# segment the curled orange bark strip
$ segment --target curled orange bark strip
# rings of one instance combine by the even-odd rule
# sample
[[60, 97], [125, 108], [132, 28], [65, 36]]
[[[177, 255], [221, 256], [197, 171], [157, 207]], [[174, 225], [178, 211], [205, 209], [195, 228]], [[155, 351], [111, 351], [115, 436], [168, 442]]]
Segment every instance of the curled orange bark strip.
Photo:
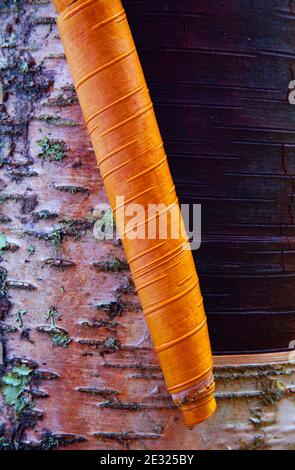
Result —
[[[174, 213], [183, 227], [180, 210], [161, 137], [144, 77], [125, 13], [120, 0], [56, 0], [55, 4], [59, 13], [58, 24], [66, 55], [109, 199], [117, 221], [119, 209], [116, 205], [116, 196], [124, 196], [125, 204], [132, 202], [143, 206], [145, 215], [139, 223], [146, 229], [146, 224], [153, 218], [159, 218], [159, 214], [151, 216], [148, 210], [148, 204], [163, 204], [162, 214]], [[181, 408], [187, 425], [192, 426], [209, 417], [215, 411], [214, 384], [212, 369], [212, 358], [205, 314], [197, 275], [185, 230], [175, 239], [169, 231], [168, 239], [162, 240], [158, 237], [135, 240], [127, 236], [133, 229], [124, 227], [122, 240], [148, 325], [169, 391], [176, 404]]]

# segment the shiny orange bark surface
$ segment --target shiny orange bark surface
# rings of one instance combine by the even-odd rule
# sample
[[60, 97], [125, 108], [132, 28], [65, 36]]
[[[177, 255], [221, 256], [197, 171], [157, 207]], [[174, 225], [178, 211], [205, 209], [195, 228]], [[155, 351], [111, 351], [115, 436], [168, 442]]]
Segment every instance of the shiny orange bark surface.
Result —
[[[80, 103], [97, 158], [99, 167], [108, 197], [118, 222], [117, 197], [124, 196], [125, 208], [129, 203], [140, 204], [144, 209], [144, 215], [137, 225], [146, 227], [150, 221], [149, 204], [164, 204], [164, 213], [176, 212], [176, 221], [182, 219], [163, 144], [140, 63], [121, 1], [117, 0], [80, 0], [65, 8], [57, 2], [59, 12], [58, 25]], [[119, 229], [124, 247], [137, 290], [169, 391], [184, 413], [186, 425], [191, 426], [207, 418], [215, 410], [214, 387], [212, 372], [212, 359], [205, 313], [198, 280], [186, 233], [182, 230], [176, 238], [169, 229], [166, 241], [157, 236], [150, 238], [146, 229], [144, 238], [138, 239], [127, 236], [131, 230], [122, 225]]]

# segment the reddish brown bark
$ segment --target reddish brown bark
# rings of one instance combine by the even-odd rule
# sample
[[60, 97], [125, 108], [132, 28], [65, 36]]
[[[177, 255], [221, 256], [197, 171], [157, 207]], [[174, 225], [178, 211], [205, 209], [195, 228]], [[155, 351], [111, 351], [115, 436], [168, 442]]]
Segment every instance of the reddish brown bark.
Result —
[[[182, 428], [180, 415], [169, 399], [147, 332], [120, 244], [96, 241], [92, 234], [92, 209], [99, 203], [107, 201], [74, 92], [55, 25], [54, 7], [45, 0], [25, 2], [1, 2], [2, 45], [1, 68], [5, 102], [1, 109], [1, 231], [7, 234], [7, 242], [2, 252], [1, 289], [1, 342], [4, 348], [1, 391], [7, 391], [8, 373], [20, 364], [25, 364], [28, 379], [20, 396], [27, 399], [27, 407], [20, 411], [25, 402], [18, 400], [10, 407], [1, 393], [0, 399], [1, 447], [49, 448], [110, 449], [140, 448], [168, 449], [292, 447], [294, 440], [294, 404], [290, 398], [294, 387], [293, 365], [286, 358], [283, 366], [217, 368], [219, 409], [213, 419], [191, 431]], [[229, 147], [226, 140], [219, 154], [209, 123], [213, 105], [215, 121], [242, 118], [243, 112], [232, 110], [233, 103], [242, 91], [255, 126], [255, 110], [263, 98], [263, 106], [281, 108], [271, 100], [278, 95], [266, 82], [270, 54], [263, 55], [261, 75], [253, 90], [241, 89], [243, 76], [236, 64], [249, 64], [251, 43], [235, 39], [238, 15], [231, 2], [225, 2], [237, 16], [228, 26], [235, 47], [250, 48], [245, 57], [231, 50], [223, 31], [213, 27], [226, 12], [225, 3], [207, 12], [207, 2], [182, 1], [125, 1], [150, 86], [174, 173], [179, 175], [196, 154], [194, 166], [209, 212], [204, 211], [205, 242], [200, 260], [209, 314], [219, 316], [211, 331], [215, 334], [214, 344], [219, 352], [234, 342], [231, 334], [220, 344], [223, 334], [214, 333], [224, 326], [216, 306], [221, 304], [229, 317], [241, 298], [247, 314], [255, 303], [264, 309], [266, 301], [271, 314], [277, 308], [282, 322], [288, 315], [281, 311], [292, 303], [292, 285], [282, 275], [278, 289], [274, 287], [274, 271], [281, 273], [281, 255], [285, 271], [292, 277], [292, 253], [285, 250], [292, 247], [292, 227], [288, 210], [292, 196], [292, 136], [282, 130], [254, 150], [240, 128], [237, 135], [244, 143]], [[274, 178], [267, 177], [258, 197], [265, 224], [233, 247], [230, 243], [233, 228], [255, 213], [256, 205], [244, 200], [242, 210], [236, 210], [237, 199], [233, 191], [257, 190], [242, 178], [217, 178], [226, 171], [238, 171], [242, 164], [259, 176], [270, 165]], [[232, 228], [213, 249], [208, 234], [221, 200], [221, 191], [226, 191], [227, 209], [238, 216]], [[275, 59], [280, 100], [285, 96], [293, 60], [291, 36], [285, 33], [284, 48]], [[286, 1], [272, 2], [271, 21], [282, 21], [291, 30], [293, 14]], [[245, 288], [252, 287], [251, 306], [243, 287], [242, 277], [221, 279], [244, 267], [246, 272], [260, 273], [256, 291], [248, 279]], [[223, 62], [217, 64], [213, 52], [218, 40]], [[265, 250], [254, 258], [249, 252], [257, 249], [256, 236]], [[197, 127], [204, 130], [201, 142], [195, 142], [194, 134]], [[201, 102], [194, 94], [200, 85], [206, 90]], [[54, 330], [49, 330], [56, 311], [61, 315]], [[228, 91], [226, 95], [216, 95], [217, 82]], [[284, 217], [276, 224], [277, 203]], [[209, 52], [205, 42], [213, 35]], [[274, 224], [278, 236], [269, 235]], [[269, 269], [272, 274], [266, 283], [265, 272]], [[197, 56], [197, 71], [191, 58]], [[279, 301], [280, 292], [288, 305]], [[249, 7], [251, 2], [235, 2]], [[279, 193], [279, 203], [272, 202]], [[218, 219], [224, 215], [220, 208]]]

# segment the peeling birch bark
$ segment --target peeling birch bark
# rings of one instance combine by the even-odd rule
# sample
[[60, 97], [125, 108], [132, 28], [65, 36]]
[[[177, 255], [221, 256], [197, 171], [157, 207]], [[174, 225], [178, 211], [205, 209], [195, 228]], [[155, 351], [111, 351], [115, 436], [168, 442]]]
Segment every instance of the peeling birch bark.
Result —
[[[295, 423], [294, 412], [295, 367], [287, 353], [279, 364], [269, 358], [255, 365], [252, 358], [247, 358], [248, 366], [226, 359], [216, 363], [218, 411], [212, 419], [191, 431], [181, 428], [181, 416], [168, 397], [159, 366], [146, 333], [146, 328], [120, 243], [95, 241], [92, 232], [94, 207], [107, 201], [71, 81], [56, 28], [54, 7], [45, 0], [1, 2], [1, 40], [0, 65], [4, 98], [0, 118], [1, 150], [1, 230], [8, 238], [1, 253], [0, 284], [0, 363], [2, 379], [0, 402], [0, 448], [89, 449], [229, 449], [294, 448]], [[259, 81], [252, 89], [244, 89], [238, 63], [246, 70], [255, 55], [250, 41], [236, 43], [236, 51], [231, 50], [228, 41], [235, 31], [235, 26], [208, 36], [217, 15], [226, 14], [223, 3], [213, 12], [207, 12], [205, 1], [125, 1], [140, 51], [162, 129], [168, 140], [168, 153], [175, 174], [181, 175], [181, 167], [188, 166], [191, 152], [198, 157], [203, 199], [210, 199], [208, 188], [222, 172], [243, 169], [258, 178], [271, 168], [258, 196], [267, 226], [233, 246], [229, 242], [236, 239], [233, 232], [211, 251], [213, 237], [206, 242], [198, 264], [205, 267], [201, 277], [205, 286], [215, 350], [224, 351], [239, 328], [220, 345], [220, 321], [214, 303], [221, 298], [220, 289], [232, 293], [223, 300], [226, 321], [241, 298], [247, 311], [251, 311], [238, 279], [226, 278], [216, 292], [217, 281], [211, 271], [237, 273], [242, 268], [262, 276], [249, 279], [248, 290], [256, 281], [259, 285], [252, 298], [262, 310], [268, 302], [263, 322], [270, 321], [269, 308], [275, 311], [292, 303], [293, 243], [293, 136], [284, 128], [293, 127], [293, 121], [280, 103], [293, 75], [293, 36], [286, 34], [282, 51], [274, 51], [282, 81], [267, 84], [271, 52], [265, 51]], [[204, 146], [194, 141], [195, 129], [211, 119], [212, 105], [214, 109], [214, 124], [227, 121], [229, 113], [240, 126], [238, 130], [224, 130], [226, 135], [237, 131], [238, 147], [223, 148], [222, 154], [215, 155], [210, 125], [210, 142]], [[241, 187], [250, 191], [237, 220], [241, 225], [254, 210], [250, 199], [255, 188], [250, 181], [228, 176], [224, 187], [216, 186], [216, 206], [210, 205], [211, 214], [220, 203], [222, 191], [226, 191], [228, 215], [237, 198], [230, 191]], [[216, 40], [226, 70], [234, 72], [230, 86], [216, 65], [213, 87], [208, 76], [182, 64], [197, 54], [205, 69], [215, 60]], [[277, 2], [258, 2], [262, 12], [271, 3], [271, 20], [291, 31], [295, 11], [289, 1]], [[294, 334], [292, 311], [287, 310], [264, 339], [265, 350], [280, 328], [286, 332], [286, 349]], [[262, 99], [267, 111], [275, 109], [271, 130], [267, 132], [268, 121], [257, 126], [255, 111]], [[241, 94], [249, 104], [247, 122], [241, 120], [242, 112], [232, 104]], [[270, 244], [269, 229], [279, 212], [282, 222]], [[202, 104], [194, 93], [194, 81], [206, 88]], [[291, 274], [280, 278], [280, 291], [273, 289], [274, 274]], [[230, 88], [221, 102], [216, 90], [217, 85]], [[266, 249], [253, 259], [257, 238]], [[183, 160], [176, 158], [183, 150], [183, 139], [188, 141]], [[208, 54], [202, 51], [209, 36], [212, 41]], [[209, 182], [207, 173], [213, 167], [216, 175]], [[249, 140], [263, 140], [255, 150]], [[203, 154], [210, 159], [205, 171]], [[264, 285], [266, 270], [272, 274]], [[236, 159], [237, 148], [244, 159]], [[235, 10], [235, 20], [238, 25], [239, 12]], [[237, 263], [225, 263], [225, 256]], [[184, 69], [188, 78], [183, 86]], [[201, 105], [204, 114], [197, 118]], [[242, 319], [237, 311], [236, 324]], [[252, 349], [261, 345], [261, 337]], [[225, 244], [224, 256], [219, 248]]]

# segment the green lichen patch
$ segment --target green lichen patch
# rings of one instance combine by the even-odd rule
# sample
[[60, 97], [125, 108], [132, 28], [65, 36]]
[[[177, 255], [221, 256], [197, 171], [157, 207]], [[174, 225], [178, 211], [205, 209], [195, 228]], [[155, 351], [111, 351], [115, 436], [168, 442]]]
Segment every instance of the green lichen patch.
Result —
[[62, 225], [53, 226], [51, 231], [46, 232], [38, 230], [23, 230], [23, 234], [36, 239], [42, 240], [51, 244], [55, 251], [56, 255], [60, 253], [63, 242], [67, 236], [75, 240], [80, 240], [82, 235], [84, 235], [90, 226], [89, 224], [81, 224], [72, 222], [66, 223], [62, 222]]
[[80, 126], [80, 123], [72, 120], [66, 119], [64, 119], [56, 115], [44, 114], [46, 115], [39, 115], [37, 120], [45, 122], [49, 125], [64, 127], [76, 127]]
[[[81, 442], [73, 440], [73, 442], [68, 442], [67, 438], [65, 441], [62, 439], [48, 438], [48, 441], [42, 434], [42, 438], [41, 442], [31, 441], [26, 441], [22, 440], [23, 431], [20, 432], [21, 435], [16, 438], [12, 437], [10, 439], [3, 434], [0, 438], [0, 451], [23, 451], [46, 450], [50, 450], [57, 447], [62, 445], [65, 446], [70, 444], [74, 442]], [[31, 413], [31, 423], [25, 418], [21, 421], [20, 426], [28, 427], [32, 427], [38, 418], [38, 416], [34, 416], [34, 411], [27, 410], [26, 414], [28, 417]]]
[[38, 331], [45, 334], [49, 336], [54, 346], [59, 347], [66, 349], [71, 342], [72, 341], [69, 337], [67, 332], [63, 329], [56, 326], [57, 321], [61, 320], [61, 315], [55, 307], [51, 307], [48, 311], [45, 318], [47, 322], [51, 322], [49, 327], [38, 327]]
[[57, 347], [61, 347], [65, 349], [67, 348], [72, 341], [69, 337], [67, 332], [64, 329], [56, 327], [38, 327], [37, 330], [41, 333], [46, 334], [51, 340], [53, 344], [53, 346]]
[[94, 340], [82, 339], [78, 340], [79, 344], [90, 346], [92, 346], [96, 349], [98, 350], [101, 355], [111, 354], [116, 352], [120, 350], [122, 347], [120, 342], [117, 338], [113, 336], [109, 336], [109, 337], [103, 340]]
[[88, 219], [82, 219], [84, 218], [79, 219], [65, 218], [64, 219], [60, 219], [59, 222], [62, 226], [63, 232], [67, 236], [75, 238], [76, 240], [80, 239], [82, 235], [84, 235], [87, 231], [88, 230], [92, 229], [93, 225]]
[[121, 344], [119, 340], [115, 337], [114, 336], [110, 336], [99, 345], [99, 350], [104, 354], [109, 354], [117, 351], [121, 348]]
[[5, 234], [0, 232], [0, 255], [1, 255], [3, 251], [4, 251], [8, 244], [6, 235]]
[[21, 414], [25, 409], [30, 408], [34, 406], [30, 397], [26, 395], [26, 388], [29, 384], [32, 378], [33, 370], [32, 368], [25, 364], [19, 364], [14, 366], [10, 372], [7, 372], [3, 375], [1, 383], [1, 392], [3, 396], [5, 404], [13, 407], [17, 414]]
[[[1, 70], [3, 77], [3, 92], [5, 97], [9, 90], [13, 90], [27, 102], [33, 103], [33, 100], [40, 98], [46, 94], [52, 82], [51, 78], [44, 76], [41, 66], [37, 65], [34, 60], [29, 54], [19, 53], [15, 53], [7, 55], [2, 63]], [[9, 43], [14, 36], [10, 35], [11, 36], [6, 38], [6, 46], [13, 50], [13, 47], [17, 46], [17, 44]], [[20, 132], [23, 128], [21, 122], [19, 126]]]
[[9, 68], [9, 63], [6, 57], [0, 57], [0, 70], [5, 70]]
[[50, 337], [54, 346], [59, 347], [66, 349], [71, 342], [71, 340], [68, 336], [64, 331], [59, 329], [55, 329], [50, 332]]
[[62, 161], [67, 155], [68, 149], [64, 141], [60, 141], [49, 139], [47, 135], [37, 142], [41, 148], [41, 152], [38, 155], [38, 157], [44, 159], [42, 160], [55, 161]]
[[48, 311], [46, 315], [46, 321], [49, 322], [50, 322], [51, 326], [52, 329], [56, 328], [56, 322], [61, 319], [61, 315], [55, 307], [51, 307]]
[[49, 100], [49, 101], [48, 105], [54, 107], [52, 106], [61, 107], [66, 107], [75, 105], [78, 102], [77, 97], [74, 86], [69, 86], [61, 89], [61, 91], [56, 97], [56, 98]]
[[24, 198], [24, 196], [20, 194], [14, 194], [2, 193], [0, 196], [0, 204], [3, 204], [8, 201], [18, 202], [23, 200]]
[[46, 451], [54, 449], [58, 447], [65, 447], [72, 444], [77, 443], [84, 442], [85, 438], [82, 436], [75, 435], [69, 434], [54, 434], [50, 431], [46, 431], [42, 434], [42, 438], [39, 447], [40, 450], [44, 450]]
[[31, 256], [35, 254], [36, 250], [36, 246], [32, 245], [30, 245], [27, 249], [28, 254]]
[[30, 69], [30, 64], [25, 60], [21, 60], [19, 66], [20, 71], [23, 73], [28, 73]]
[[24, 326], [24, 321], [23, 316], [27, 314], [27, 311], [23, 309], [19, 309], [16, 314], [16, 322], [20, 328], [23, 328]]
[[63, 239], [64, 232], [62, 228], [58, 227], [59, 228], [54, 228], [51, 233], [46, 235], [46, 240], [51, 242], [52, 246], [56, 249], [54, 250], [59, 250], [61, 246]]

